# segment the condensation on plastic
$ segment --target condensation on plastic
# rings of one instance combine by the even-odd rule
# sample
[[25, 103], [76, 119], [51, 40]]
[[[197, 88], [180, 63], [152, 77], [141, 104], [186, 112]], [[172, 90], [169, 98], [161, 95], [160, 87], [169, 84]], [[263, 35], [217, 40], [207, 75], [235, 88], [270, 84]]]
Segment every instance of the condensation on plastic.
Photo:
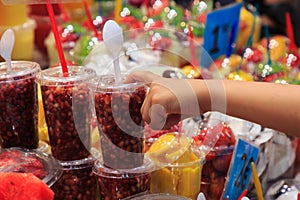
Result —
[[52, 3], [50, 4], [59, 3], [72, 3], [81, 2], [81, 0], [0, 0], [2, 1], [4, 5], [8, 5], [23, 4], [29, 4], [27, 5], [34, 4], [45, 4], [49, 1]]

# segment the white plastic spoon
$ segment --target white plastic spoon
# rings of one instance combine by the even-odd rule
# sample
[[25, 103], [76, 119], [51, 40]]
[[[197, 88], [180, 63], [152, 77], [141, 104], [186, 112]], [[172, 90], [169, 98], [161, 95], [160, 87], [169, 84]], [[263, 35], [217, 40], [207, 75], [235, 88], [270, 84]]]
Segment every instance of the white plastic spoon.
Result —
[[119, 55], [121, 50], [123, 46], [123, 40], [124, 42], [123, 35], [123, 31], [121, 27], [114, 21], [113, 20], [109, 20], [104, 24], [103, 31], [103, 40], [106, 46], [106, 47], [112, 55], [113, 56], [114, 70], [115, 70], [116, 82], [117, 84], [121, 83], [121, 76], [119, 60]]
[[6, 62], [7, 64], [7, 68], [8, 72], [12, 71], [11, 60], [11, 56], [13, 48], [15, 42], [15, 38], [14, 33], [12, 29], [7, 29], [3, 34], [0, 41], [0, 54]]

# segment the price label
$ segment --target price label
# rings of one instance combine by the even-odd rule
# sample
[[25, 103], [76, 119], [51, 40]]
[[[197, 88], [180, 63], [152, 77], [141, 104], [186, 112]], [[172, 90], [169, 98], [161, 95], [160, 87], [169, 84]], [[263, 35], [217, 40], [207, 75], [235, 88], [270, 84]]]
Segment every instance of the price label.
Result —
[[251, 176], [252, 178], [252, 173], [251, 162], [252, 162], [256, 163], [258, 158], [259, 152], [259, 148], [253, 144], [249, 143], [248, 142], [241, 139], [238, 139], [237, 145], [233, 159], [234, 159], [229, 173], [229, 177], [226, 184], [223, 199], [237, 199], [241, 195], [244, 190], [248, 188], [249, 183]]
[[[206, 68], [212, 63], [210, 61], [215, 59], [222, 55], [225, 55], [228, 48], [233, 27], [239, 24], [240, 12], [242, 5], [240, 2], [231, 6], [224, 7], [224, 8], [213, 11], [207, 14], [205, 29], [204, 34], [204, 41], [203, 48], [206, 52], [201, 54], [201, 61], [200, 65]], [[236, 31], [235, 35], [237, 35], [238, 29], [236, 27]], [[207, 57], [208, 54], [211, 58], [209, 60]]]

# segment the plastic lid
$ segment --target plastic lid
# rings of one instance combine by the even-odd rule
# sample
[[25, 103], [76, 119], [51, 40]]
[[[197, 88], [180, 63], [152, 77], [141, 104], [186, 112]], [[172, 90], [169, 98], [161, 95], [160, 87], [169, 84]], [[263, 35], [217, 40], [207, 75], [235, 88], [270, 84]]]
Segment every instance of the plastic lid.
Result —
[[97, 149], [93, 148], [92, 147], [90, 153], [92, 154], [88, 157], [83, 159], [70, 161], [59, 161], [60, 166], [63, 167], [64, 170], [73, 169], [71, 170], [81, 169], [93, 166], [96, 160], [100, 158], [100, 153]]
[[94, 173], [98, 175], [103, 177], [114, 178], [122, 178], [126, 177], [127, 178], [134, 177], [138, 175], [151, 173], [154, 169], [155, 171], [155, 167], [152, 161], [147, 157], [145, 157], [144, 160], [144, 164], [141, 166], [135, 168], [127, 169], [115, 169], [109, 168], [103, 165], [101, 159], [97, 160], [95, 164], [94, 165], [94, 170], [93, 168]]
[[[95, 86], [97, 87], [97, 92], [105, 92], [109, 91], [111, 93], [126, 92], [132, 92], [137, 88], [141, 86], [145, 85], [145, 84], [141, 82], [137, 82], [125, 84], [116, 84], [115, 81], [115, 75], [109, 74], [108, 75], [104, 75], [99, 77]], [[122, 78], [126, 77], [126, 74], [122, 74]]]
[[66, 78], [63, 74], [61, 66], [50, 68], [44, 70], [37, 74], [37, 82], [41, 84], [42, 85], [53, 85], [55, 86], [68, 84], [69, 85], [74, 85], [79, 84], [83, 82], [89, 82], [93, 80], [96, 76], [96, 72], [92, 69], [86, 67], [80, 66], [68, 66], [68, 72], [69, 74]]
[[45, 153], [43, 153], [37, 150], [33, 150], [18, 148], [8, 148], [6, 149], [0, 149], [0, 172], [13, 172], [28, 173], [32, 173], [46, 183], [49, 187], [60, 177], [62, 173], [62, 169], [59, 164], [57, 160], [51, 156]]
[[11, 79], [15, 80], [20, 79], [24, 79], [24, 76], [26, 76], [26, 78], [29, 78], [36, 75], [40, 70], [40, 68], [39, 64], [35, 62], [25, 61], [12, 61], [12, 71], [10, 72], [8, 72], [6, 62], [1, 62], [0, 65], [0, 81], [3, 80]]

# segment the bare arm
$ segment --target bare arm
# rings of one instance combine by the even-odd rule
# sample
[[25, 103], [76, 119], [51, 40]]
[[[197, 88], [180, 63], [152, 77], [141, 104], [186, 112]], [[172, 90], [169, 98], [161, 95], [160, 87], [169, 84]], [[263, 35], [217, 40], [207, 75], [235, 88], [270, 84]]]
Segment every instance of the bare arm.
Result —
[[[289, 135], [300, 136], [300, 86], [294, 85], [284, 85], [272, 83], [234, 81], [226, 80], [203, 80], [189, 79], [183, 80], [165, 79], [148, 72], [133, 72], [126, 81], [128, 82], [137, 81], [142, 81], [148, 83], [150, 88], [142, 108], [143, 118], [155, 128], [162, 128], [162, 125], [157, 125], [158, 122], [165, 123], [164, 129], [177, 122], [184, 117], [194, 116], [209, 111], [218, 111], [232, 116], [241, 118], [250, 121], [255, 122], [270, 128], [281, 131]], [[181, 113], [181, 118], [177, 117]]]
[[[254, 82], [231, 81], [227, 80], [222, 81], [214, 80], [206, 80], [206, 90], [200, 89], [201, 85], [201, 81], [191, 80], [197, 94], [199, 102], [208, 95], [211, 97], [203, 107], [203, 111], [219, 111], [228, 114], [228, 115], [238, 117], [250, 121], [255, 122], [267, 127], [284, 132], [290, 135], [300, 136], [300, 86], [296, 85], [284, 85], [272, 83]], [[218, 89], [220, 82], [222, 82], [224, 90], [224, 94], [220, 94], [220, 89]], [[224, 103], [224, 95], [225, 97], [225, 103], [226, 107], [223, 107]], [[197, 93], [198, 90], [201, 93]]]

